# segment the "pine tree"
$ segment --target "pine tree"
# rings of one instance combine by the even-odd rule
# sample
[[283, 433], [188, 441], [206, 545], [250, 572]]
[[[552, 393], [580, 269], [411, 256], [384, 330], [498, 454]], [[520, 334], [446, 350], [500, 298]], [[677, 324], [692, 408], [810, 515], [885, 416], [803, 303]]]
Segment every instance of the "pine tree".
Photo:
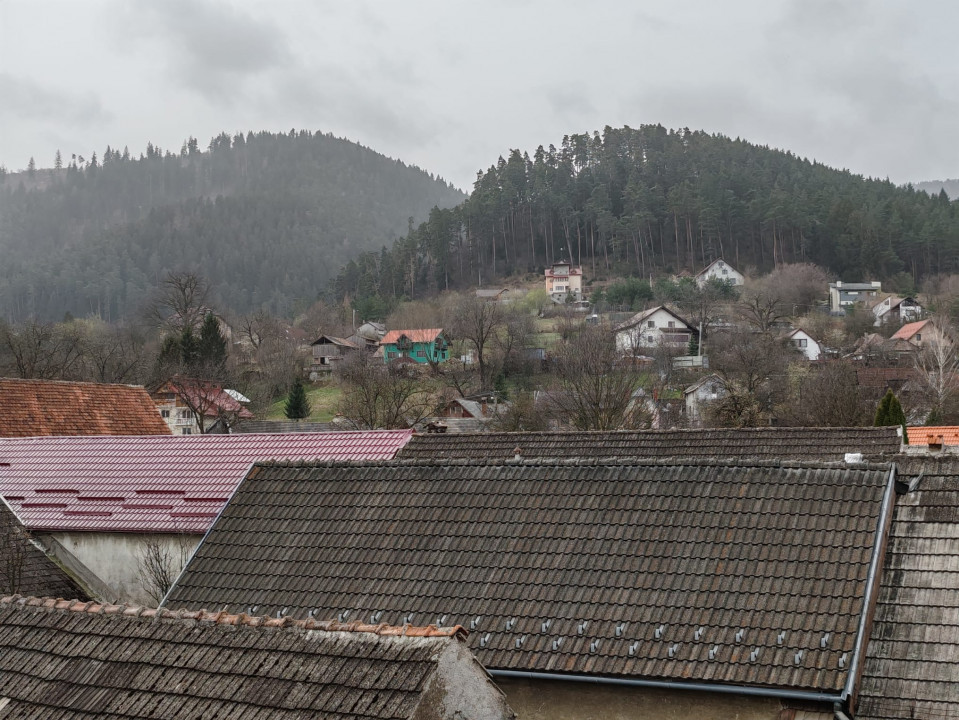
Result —
[[31, 179], [36, 175], [36, 164], [34, 158], [31, 156], [28, 163], [27, 170], [28, 175]]
[[311, 410], [310, 404], [304, 387], [301, 381], [297, 379], [291, 388], [290, 392], [285, 405], [284, 413], [287, 418], [293, 420], [298, 420], [309, 417]]
[[213, 313], [207, 313], [202, 324], [197, 345], [197, 361], [206, 371], [206, 375], [217, 374], [224, 368], [226, 360], [227, 343], [221, 331], [219, 322]]
[[903, 438], [904, 443], [908, 443], [908, 438], [906, 430], [906, 418], [900, 402], [890, 388], [883, 397], [878, 405], [874, 421], [874, 426], [879, 427], [898, 425], [902, 428]]
[[56, 151], [54, 167], [57, 170], [61, 170], [63, 166], [61, 151], [59, 149]]

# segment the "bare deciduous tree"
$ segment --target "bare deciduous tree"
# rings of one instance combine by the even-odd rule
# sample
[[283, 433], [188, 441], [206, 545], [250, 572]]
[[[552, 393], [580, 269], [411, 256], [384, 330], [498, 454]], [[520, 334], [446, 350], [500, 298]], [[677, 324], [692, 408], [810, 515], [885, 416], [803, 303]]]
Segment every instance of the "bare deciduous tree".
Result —
[[938, 316], [932, 320], [934, 332], [923, 331], [924, 340], [921, 348], [915, 356], [915, 363], [919, 377], [930, 397], [931, 403], [931, 416], [941, 418], [950, 400], [959, 392], [959, 354], [951, 327]]
[[20, 592], [30, 537], [28, 532], [17, 520], [13, 513], [6, 506], [0, 506], [0, 586], [6, 594], [16, 594]]
[[498, 302], [490, 302], [472, 295], [463, 294], [454, 304], [448, 325], [450, 333], [456, 338], [465, 341], [472, 346], [476, 354], [475, 361], [478, 369], [481, 388], [487, 390], [490, 377], [488, 348], [502, 324], [502, 309]]
[[846, 361], [834, 361], [818, 366], [796, 365], [797, 372], [792, 373], [793, 391], [776, 413], [782, 425], [817, 427], [850, 427], [868, 425], [872, 419], [873, 403], [864, 396], [858, 383], [855, 365]]
[[29, 321], [18, 326], [0, 325], [0, 360], [3, 366], [0, 370], [20, 378], [29, 379], [76, 379], [81, 375], [83, 354], [83, 337], [78, 328], [72, 324], [54, 324]]
[[170, 272], [161, 284], [147, 309], [149, 317], [162, 328], [178, 331], [187, 326], [198, 328], [208, 310], [207, 302], [210, 291], [209, 285], [203, 277], [191, 272], [176, 273]]
[[428, 384], [418, 375], [418, 370], [401, 363], [386, 365], [379, 359], [364, 353], [353, 353], [340, 364], [340, 378], [345, 385], [343, 397], [338, 405], [338, 412], [350, 426], [356, 429], [390, 429], [411, 427], [429, 415], [434, 405], [433, 395]]
[[158, 605], [173, 585], [188, 560], [195, 545], [194, 539], [185, 534], [178, 534], [169, 538], [149, 537], [141, 541], [138, 548], [136, 574], [138, 580], [146, 593]]
[[649, 418], [633, 401], [633, 393], [639, 386], [639, 374], [630, 363], [623, 363], [616, 348], [615, 337], [607, 326], [585, 326], [575, 335], [557, 349], [555, 357], [556, 392], [550, 394], [550, 402], [578, 430], [609, 430], [647, 426]]

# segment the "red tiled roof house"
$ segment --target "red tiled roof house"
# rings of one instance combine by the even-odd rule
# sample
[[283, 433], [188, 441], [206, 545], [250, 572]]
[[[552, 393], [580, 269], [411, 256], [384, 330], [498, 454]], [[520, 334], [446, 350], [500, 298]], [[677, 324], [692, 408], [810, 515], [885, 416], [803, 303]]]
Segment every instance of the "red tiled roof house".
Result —
[[170, 431], [145, 389], [140, 386], [26, 379], [0, 378], [0, 437], [124, 435], [169, 435]]

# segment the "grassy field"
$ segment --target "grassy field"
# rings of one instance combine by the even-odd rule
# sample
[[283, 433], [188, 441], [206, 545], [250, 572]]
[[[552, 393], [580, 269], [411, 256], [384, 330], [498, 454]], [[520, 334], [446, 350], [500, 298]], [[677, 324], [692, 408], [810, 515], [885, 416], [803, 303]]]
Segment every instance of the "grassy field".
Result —
[[[336, 406], [340, 399], [342, 392], [338, 386], [333, 383], [319, 386], [307, 386], [307, 394], [311, 408], [311, 415], [307, 420], [317, 422], [328, 422], [333, 418]], [[286, 420], [284, 413], [286, 398], [284, 397], [273, 404], [267, 412], [265, 419], [272, 420]]]

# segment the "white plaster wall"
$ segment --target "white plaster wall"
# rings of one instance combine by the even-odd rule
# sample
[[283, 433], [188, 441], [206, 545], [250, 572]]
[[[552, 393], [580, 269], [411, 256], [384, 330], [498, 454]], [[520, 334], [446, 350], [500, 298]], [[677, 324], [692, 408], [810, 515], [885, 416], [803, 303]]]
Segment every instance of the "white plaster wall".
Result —
[[178, 574], [187, 559], [202, 539], [202, 535], [165, 533], [157, 534], [130, 533], [70, 532], [56, 532], [49, 534], [116, 593], [116, 597], [110, 600], [153, 607], [158, 603], [146, 590], [139, 576], [145, 544], [151, 542], [158, 543], [169, 555], [174, 573]]

